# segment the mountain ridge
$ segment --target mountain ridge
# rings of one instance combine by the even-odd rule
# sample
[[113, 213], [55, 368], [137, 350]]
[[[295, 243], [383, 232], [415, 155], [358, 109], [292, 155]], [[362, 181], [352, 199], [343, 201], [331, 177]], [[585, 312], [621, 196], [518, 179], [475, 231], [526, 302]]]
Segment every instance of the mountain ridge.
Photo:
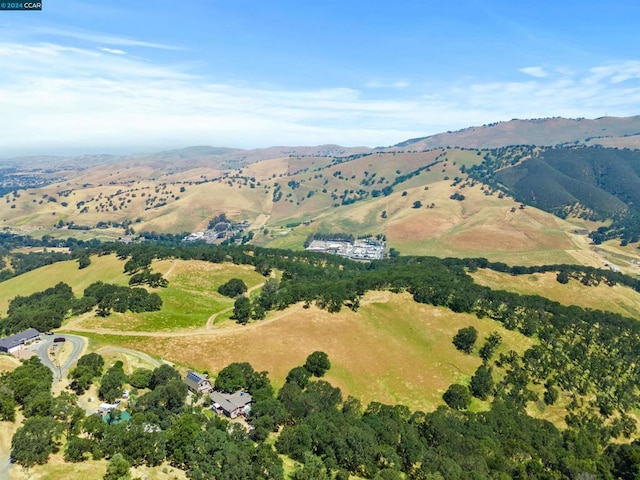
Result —
[[396, 147], [425, 149], [453, 147], [482, 149], [487, 148], [498, 148], [510, 145], [530, 145], [551, 146], [574, 143], [581, 143], [587, 145], [596, 145], [599, 139], [607, 139], [612, 140], [639, 136], [635, 140], [640, 148], [640, 116], [622, 117], [605, 117], [595, 119], [554, 117], [535, 119], [516, 119], [477, 126], [407, 140], [395, 145]]
[[549, 146], [577, 144], [627, 148], [640, 148], [640, 115], [625, 117], [600, 117], [595, 119], [554, 117], [531, 119], [514, 119], [408, 139], [390, 146], [380, 147], [355, 146], [349, 147], [333, 144], [324, 144], [312, 146], [274, 146], [250, 149], [197, 145], [154, 152], [118, 155], [110, 154], [54, 155], [35, 155], [0, 158], [0, 165], [30, 164], [36, 166], [72, 166], [85, 163], [102, 163], [134, 160], [139, 161], [164, 160], [168, 162], [185, 159], [214, 162], [218, 167], [234, 168], [263, 160], [292, 156], [331, 156], [338, 157], [379, 152], [384, 153], [427, 150], [450, 147], [479, 149], [496, 148], [513, 145], [528, 145]]
[[[5, 228], [59, 237], [78, 235], [118, 238], [133, 230], [140, 232], [181, 233], [205, 230], [212, 217], [225, 212], [233, 221], [249, 221], [252, 244], [300, 249], [307, 235], [314, 232], [348, 232], [355, 235], [385, 234], [390, 245], [405, 254], [460, 256], [478, 256], [520, 264], [536, 263], [542, 256], [552, 263], [566, 263], [577, 257], [588, 264], [599, 264], [600, 259], [586, 256], [588, 238], [576, 239], [573, 230], [595, 232], [607, 218], [622, 214], [630, 220], [603, 236], [603, 241], [621, 234], [635, 245], [635, 220], [625, 213], [630, 203], [640, 204], [630, 166], [615, 169], [616, 158], [635, 157], [638, 152], [621, 149], [585, 148], [585, 134], [606, 128], [612, 142], [632, 132], [640, 122], [640, 117], [569, 120], [560, 118], [505, 122], [486, 127], [471, 127], [460, 134], [484, 143], [490, 134], [514, 140], [527, 129], [537, 128], [539, 133], [570, 124], [573, 132], [561, 134], [574, 139], [577, 126], [583, 143], [570, 142], [562, 154], [572, 166], [562, 169], [562, 161], [530, 175], [514, 166], [525, 165], [543, 149], [550, 156], [554, 147], [515, 146], [489, 150], [455, 147], [421, 150], [417, 140], [404, 146], [373, 149], [329, 144], [309, 147], [280, 146], [251, 150], [203, 146], [121, 157], [108, 155], [71, 157], [68, 163], [57, 157], [41, 157], [42, 168], [21, 164], [0, 170], [0, 220]], [[571, 149], [581, 155], [591, 153], [589, 178], [575, 179], [581, 159], [566, 156]], [[611, 159], [608, 173], [595, 168], [603, 154]], [[497, 178], [496, 171], [506, 166], [512, 170]], [[594, 180], [603, 185], [587, 185]]]

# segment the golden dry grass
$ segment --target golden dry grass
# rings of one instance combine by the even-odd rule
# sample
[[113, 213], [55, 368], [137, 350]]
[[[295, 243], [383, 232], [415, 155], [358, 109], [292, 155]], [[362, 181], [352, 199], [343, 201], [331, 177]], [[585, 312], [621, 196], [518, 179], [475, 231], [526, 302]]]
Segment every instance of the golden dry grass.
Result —
[[[56, 454], [51, 456], [48, 463], [44, 465], [38, 465], [28, 470], [24, 470], [17, 466], [11, 469], [9, 480], [62, 480], [77, 479], [81, 478], [85, 480], [99, 480], [103, 478], [106, 472], [108, 460], [92, 461], [87, 461], [79, 463], [70, 463], [64, 462], [61, 454]], [[153, 467], [136, 467], [131, 470], [133, 478], [138, 478], [150, 480], [187, 480], [185, 472], [169, 465], [165, 463], [159, 466]]]
[[[224, 182], [210, 182], [197, 185], [187, 185], [183, 182], [203, 179], [189, 177], [201, 170], [192, 172], [176, 183], [168, 182], [162, 175], [162, 170], [143, 168], [122, 168], [113, 172], [100, 166], [65, 184], [53, 184], [37, 189], [30, 189], [20, 193], [18, 199], [8, 194], [0, 205], [0, 219], [11, 225], [50, 228], [59, 220], [72, 221], [80, 225], [93, 226], [99, 222], [141, 219], [135, 226], [136, 230], [180, 232], [204, 228], [208, 220], [216, 214], [225, 211], [232, 218], [237, 216], [252, 219], [261, 213], [270, 210], [270, 204], [264, 202], [271, 198], [260, 191], [236, 183], [229, 185]], [[213, 178], [222, 174], [217, 170], [208, 169], [202, 176]], [[50, 202], [48, 198], [55, 198], [56, 202]], [[80, 209], [75, 205], [82, 202]], [[155, 200], [147, 202], [151, 197]], [[80, 213], [86, 207], [86, 212]]]
[[11, 355], [7, 354], [0, 354], [0, 372], [12, 371], [20, 365], [20, 361], [16, 358]]
[[211, 182], [199, 185], [187, 186], [185, 192], [180, 194], [180, 199], [172, 204], [157, 211], [149, 211], [143, 215], [144, 222], [142, 226], [145, 230], [165, 232], [178, 231], [191, 231], [206, 228], [208, 221], [217, 213], [224, 212], [231, 218], [254, 220], [259, 215], [270, 210], [271, 194], [266, 195], [260, 188], [252, 189], [247, 186], [235, 184], [231, 186], [225, 183]]
[[522, 294], [533, 294], [543, 296], [566, 305], [576, 305], [588, 308], [610, 311], [640, 320], [640, 294], [628, 287], [620, 285], [610, 287], [604, 284], [591, 287], [587, 287], [575, 280], [571, 280], [566, 284], [561, 284], [556, 281], [556, 274], [552, 272], [516, 276], [485, 269], [480, 269], [471, 275], [476, 282], [494, 289], [500, 289]]
[[76, 295], [82, 295], [83, 290], [92, 283], [99, 280], [109, 283], [114, 283], [124, 285], [128, 284], [128, 276], [123, 273], [124, 262], [117, 259], [115, 255], [101, 256], [101, 257], [93, 255], [91, 259], [91, 265], [85, 269], [79, 270], [77, 261], [70, 261], [60, 262], [40, 268], [2, 282], [0, 292], [0, 313], [5, 314], [10, 301], [18, 295], [25, 296], [54, 286], [60, 282], [67, 283], [73, 290]]
[[243, 168], [243, 173], [247, 176], [252, 177], [256, 177], [256, 179], [264, 181], [270, 179], [274, 173], [277, 176], [281, 174], [286, 174], [289, 169], [289, 158], [276, 158], [278, 159], [266, 160], [261, 162], [255, 163]]
[[344, 394], [351, 394], [366, 402], [402, 403], [413, 409], [431, 410], [441, 403], [441, 395], [451, 383], [468, 380], [480, 363], [478, 356], [461, 354], [450, 342], [459, 328], [473, 325], [478, 329], [481, 341], [491, 331], [498, 330], [504, 338], [503, 349], [525, 350], [533, 341], [517, 333], [505, 330], [496, 322], [465, 314], [456, 314], [448, 310], [415, 303], [408, 294], [393, 294], [385, 292], [372, 292], [366, 296], [358, 313], [344, 310], [337, 315], [312, 307], [306, 310], [298, 304], [282, 312], [272, 312], [264, 321], [250, 324], [242, 329], [224, 330], [202, 335], [167, 337], [105, 337], [93, 335], [100, 342], [116, 342], [120, 345], [150, 353], [193, 368], [215, 372], [232, 362], [248, 361], [258, 370], [267, 370], [276, 385], [281, 385], [288, 371], [295, 366], [303, 364], [307, 355], [316, 350], [327, 352], [333, 364], [326, 379], [341, 388]]
[[[421, 201], [424, 206], [435, 202], [435, 209], [409, 209], [391, 210], [394, 214], [388, 226], [387, 233], [389, 244], [405, 254], [469, 257], [485, 257], [495, 261], [499, 260], [514, 264], [531, 264], [568, 262], [572, 258], [566, 251], [579, 248], [572, 240], [571, 225], [551, 215], [531, 207], [520, 210], [518, 204], [511, 199], [484, 195], [479, 186], [469, 187], [459, 190], [467, 198], [462, 202], [448, 199], [458, 189], [447, 182], [440, 182], [430, 186], [428, 192], [418, 188], [408, 191], [406, 202]], [[393, 209], [398, 204], [390, 203]]]
[[[22, 414], [19, 412], [17, 413], [15, 422], [0, 422], [0, 452], [5, 454], [11, 450], [11, 444], [12, 438], [15, 433], [21, 424], [23, 419]], [[20, 471], [20, 467], [15, 467], [11, 468], [11, 473], [16, 473], [16, 471]], [[8, 480], [12, 480], [17, 477], [11, 475]]]

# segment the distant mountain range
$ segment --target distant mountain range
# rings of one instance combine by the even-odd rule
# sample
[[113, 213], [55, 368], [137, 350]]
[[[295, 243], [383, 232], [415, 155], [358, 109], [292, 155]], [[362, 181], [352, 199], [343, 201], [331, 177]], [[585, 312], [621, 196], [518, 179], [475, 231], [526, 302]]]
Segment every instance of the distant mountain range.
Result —
[[496, 148], [511, 145], [526, 145], [551, 146], [577, 144], [618, 147], [640, 148], [640, 115], [631, 117], [603, 117], [596, 119], [568, 119], [559, 117], [527, 120], [516, 119], [505, 122], [500, 122], [408, 140], [396, 145], [397, 148], [422, 150], [427, 149], [454, 147], [479, 149]]
[[640, 148], [640, 116], [626, 117], [603, 117], [595, 119], [569, 119], [560, 117], [524, 120], [515, 119], [407, 140], [389, 147], [344, 147], [332, 144], [315, 146], [278, 146], [249, 150], [223, 147], [195, 146], [179, 149], [152, 153], [124, 155], [39, 156], [19, 157], [0, 159], [0, 166], [20, 164], [36, 167], [59, 167], [135, 161], [150, 161], [167, 164], [185, 160], [195, 162], [194, 166], [205, 166], [217, 168], [233, 168], [268, 159], [293, 156], [343, 157], [366, 153], [384, 153], [406, 151], [419, 151], [450, 147], [480, 149], [497, 148], [512, 145], [556, 146], [561, 145], [596, 145], [625, 148]]
[[[565, 253], [572, 248], [570, 233], [578, 223], [588, 228], [597, 243], [616, 237], [633, 244], [640, 233], [640, 149], [640, 116], [624, 118], [514, 120], [409, 140], [390, 147], [282, 146], [249, 150], [203, 146], [147, 154], [22, 157], [0, 161], [0, 220], [5, 228], [39, 229], [44, 234], [65, 235], [60, 229], [93, 230], [100, 235], [121, 236], [124, 231], [191, 232], [203, 229], [214, 216], [225, 212], [232, 220], [251, 222], [252, 243], [298, 248], [310, 232], [342, 231], [357, 235], [385, 233], [391, 244], [406, 253], [449, 255], [492, 255], [494, 259], [521, 261], [526, 252], [563, 251], [552, 258], [570, 261]], [[540, 211], [518, 209], [520, 202], [570, 220], [575, 224], [557, 224], [553, 217], [539, 217]]]

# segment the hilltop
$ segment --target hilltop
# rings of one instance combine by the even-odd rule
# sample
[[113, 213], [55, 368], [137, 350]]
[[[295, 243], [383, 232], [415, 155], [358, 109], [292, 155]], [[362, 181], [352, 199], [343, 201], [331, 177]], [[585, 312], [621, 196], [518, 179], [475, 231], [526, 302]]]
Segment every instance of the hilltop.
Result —
[[[134, 240], [139, 232], [188, 233], [204, 230], [212, 218], [224, 212], [233, 221], [250, 223], [239, 239], [260, 245], [301, 249], [306, 237], [313, 232], [347, 232], [356, 236], [385, 234], [389, 246], [405, 254], [426, 254], [442, 256], [478, 256], [519, 264], [579, 262], [601, 267], [604, 260], [593, 252], [586, 238], [575, 232], [594, 231], [625, 211], [635, 199], [634, 153], [604, 148], [576, 148], [575, 144], [630, 142], [640, 130], [640, 117], [618, 118], [607, 117], [594, 120], [549, 119], [509, 121], [404, 142], [395, 146], [376, 149], [330, 145], [311, 147], [276, 147], [248, 150], [199, 146], [145, 155], [118, 156], [46, 157], [11, 161], [1, 173], [0, 222], [13, 232], [42, 236]], [[612, 180], [603, 185], [597, 168], [604, 154], [612, 166], [609, 178], [625, 178], [624, 189]], [[587, 178], [576, 178], [582, 161], [593, 169]], [[631, 260], [637, 258], [636, 249], [623, 248], [619, 253]], [[536, 144], [534, 155], [531, 148], [503, 148], [508, 144]], [[619, 228], [599, 239], [604, 242], [619, 235]], [[539, 146], [559, 143], [571, 144], [553, 149]], [[630, 274], [638, 268], [629, 262]]]
[[548, 146], [581, 144], [613, 147], [640, 148], [640, 115], [631, 117], [602, 117], [595, 119], [570, 119], [559, 117], [535, 119], [515, 119], [504, 122], [499, 122], [404, 141], [395, 146], [404, 149], [426, 149], [454, 147], [479, 149], [496, 148], [511, 145], [527, 145]]

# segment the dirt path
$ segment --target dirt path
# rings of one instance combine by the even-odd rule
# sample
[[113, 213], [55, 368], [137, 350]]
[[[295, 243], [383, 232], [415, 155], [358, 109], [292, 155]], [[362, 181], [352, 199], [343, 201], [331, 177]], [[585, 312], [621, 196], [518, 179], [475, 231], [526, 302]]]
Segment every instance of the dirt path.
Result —
[[[233, 307], [230, 307], [213, 314], [209, 317], [205, 326], [205, 330], [212, 330], [213, 324], [216, 318], [220, 315], [228, 312], [233, 310]], [[248, 289], [247, 293], [250, 295], [253, 291], [263, 287], [265, 282], [254, 286]]]
[[175, 258], [167, 272], [164, 275], [167, 280], [172, 274], [178, 262], [177, 258], [176, 260]]
[[230, 307], [218, 312], [213, 314], [209, 317], [205, 326], [205, 330], [212, 330], [213, 324], [215, 320], [218, 316], [219, 315], [226, 313], [234, 309], [232, 308], [234, 307]]
[[259, 229], [263, 228], [266, 223], [271, 217], [271, 215], [265, 214], [260, 214], [256, 219], [253, 225], [251, 225], [251, 228], [257, 230], [261, 230]]
[[122, 353], [136, 357], [143, 361], [148, 363], [154, 367], [159, 367], [162, 363], [145, 353], [135, 350], [125, 348], [121, 347], [103, 347], [96, 352], [101, 354], [116, 353]]
[[[144, 337], [165, 338], [195, 336], [193, 335], [203, 336], [226, 335], [257, 329], [276, 321], [284, 316], [290, 315], [292, 311], [302, 311], [303, 306], [299, 304], [287, 308], [286, 311], [278, 311], [273, 315], [263, 320], [256, 321], [245, 325], [240, 325], [236, 324], [229, 326], [208, 329], [204, 328], [176, 331], [159, 331], [155, 332], [114, 330], [102, 328], [73, 328], [73, 333], [81, 333], [83, 332], [110, 335], [123, 336]], [[104, 347], [107, 348], [118, 348], [116, 347]], [[131, 350], [128, 352], [135, 352], [135, 350]]]
[[94, 312], [88, 312], [75, 317], [69, 319], [69, 321], [60, 327], [60, 330], [65, 330], [74, 329], [85, 320], [94, 316]]

